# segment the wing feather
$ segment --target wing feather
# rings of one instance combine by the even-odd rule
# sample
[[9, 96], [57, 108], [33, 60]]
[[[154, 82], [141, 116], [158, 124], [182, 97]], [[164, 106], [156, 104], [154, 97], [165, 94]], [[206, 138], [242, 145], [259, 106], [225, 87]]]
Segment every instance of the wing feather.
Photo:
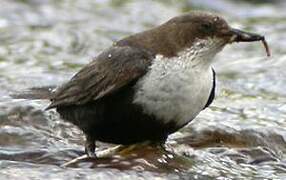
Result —
[[103, 52], [95, 59], [91, 63], [87, 65], [83, 68], [68, 82], [56, 90], [51, 100], [51, 104], [46, 108], [48, 109], [60, 106], [75, 105], [81, 105], [87, 103], [91, 101], [95, 101], [101, 98], [118, 90], [132, 82], [135, 81], [146, 73], [150, 65], [153, 58], [153, 55], [147, 51], [138, 48], [127, 46], [114, 46]]

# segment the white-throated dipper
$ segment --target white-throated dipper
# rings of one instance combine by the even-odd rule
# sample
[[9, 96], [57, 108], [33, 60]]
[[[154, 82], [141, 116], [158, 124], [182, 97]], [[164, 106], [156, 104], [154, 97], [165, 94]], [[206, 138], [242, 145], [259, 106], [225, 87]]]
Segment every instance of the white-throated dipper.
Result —
[[85, 149], [88, 156], [94, 156], [96, 141], [127, 145], [147, 141], [164, 143], [168, 135], [183, 127], [195, 118], [200, 112], [211, 104], [215, 95], [215, 72], [211, 66], [214, 56], [227, 44], [238, 42], [263, 41], [269, 56], [268, 47], [263, 36], [231, 28], [224, 19], [216, 15], [202, 12], [191, 12], [174, 18], [159, 26], [143, 32], [132, 35], [116, 42], [112, 46], [101, 53], [90, 63], [84, 67], [69, 81], [54, 92], [50, 104], [47, 109], [56, 108], [63, 119], [72, 123], [79, 127], [86, 134], [86, 142]]

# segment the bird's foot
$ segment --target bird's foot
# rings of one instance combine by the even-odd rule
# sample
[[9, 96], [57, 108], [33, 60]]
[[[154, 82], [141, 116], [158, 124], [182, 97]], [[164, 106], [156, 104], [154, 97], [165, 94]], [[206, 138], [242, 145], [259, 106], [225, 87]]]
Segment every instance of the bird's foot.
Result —
[[85, 154], [72, 160], [68, 162], [63, 164], [62, 167], [66, 167], [84, 160], [92, 158], [103, 158], [110, 157], [116, 154], [122, 154], [120, 155], [128, 154], [132, 151], [136, 149], [140, 148], [149, 144], [151, 143], [149, 142], [140, 143], [136, 144], [127, 146], [121, 145], [119, 145], [109, 148], [99, 151], [95, 152], [95, 143], [96, 142], [87, 140], [85, 146]]
[[119, 145], [117, 146], [105, 149], [101, 151], [96, 152], [96, 153], [87, 148], [85, 150], [86, 154], [83, 155], [71, 160], [67, 162], [60, 166], [63, 167], [67, 167], [71, 165], [79, 162], [85, 160], [92, 158], [103, 158], [112, 156], [118, 152], [119, 152], [124, 149], [125, 146]]
[[71, 166], [69, 165], [74, 164], [83, 160], [85, 160], [91, 158], [95, 158], [97, 157], [95, 153], [95, 149], [96, 147], [95, 143], [95, 139], [88, 135], [86, 135], [85, 150], [85, 154], [69, 161], [65, 163], [62, 165], [60, 166], [64, 167]]
[[95, 145], [94, 148], [89, 146], [85, 146], [85, 152], [87, 156], [87, 157], [92, 158], [96, 158], [97, 157], [95, 153]]
[[92, 158], [96, 158], [95, 150], [96, 146], [95, 144], [95, 140], [89, 136], [88, 135], [85, 143], [85, 152], [88, 157]]

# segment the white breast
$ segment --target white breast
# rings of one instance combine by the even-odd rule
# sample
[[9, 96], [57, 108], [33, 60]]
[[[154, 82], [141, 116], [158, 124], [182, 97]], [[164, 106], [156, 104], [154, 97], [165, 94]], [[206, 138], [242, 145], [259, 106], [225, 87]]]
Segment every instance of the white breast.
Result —
[[165, 123], [172, 121], [176, 121], [176, 124], [182, 125], [196, 117], [206, 104], [212, 89], [213, 82], [212, 72], [210, 68], [203, 70], [199, 70], [195, 68], [187, 67], [179, 61], [165, 59], [161, 57], [157, 57], [154, 64], [152, 65], [150, 73], [149, 73], [136, 85], [138, 89], [134, 99], [134, 103], [142, 105], [145, 113], [151, 114], [165, 121]]
[[213, 84], [213, 73], [210, 66], [210, 60], [215, 55], [213, 54], [206, 56], [201, 56], [199, 51], [195, 49], [189, 49], [179, 54], [179, 57], [168, 58], [158, 55], [151, 66], [149, 71], [136, 85], [136, 94], [133, 102], [142, 106], [145, 112], [151, 115], [155, 115], [158, 119], [162, 120], [166, 123], [173, 121], [179, 126], [181, 126], [187, 123], [197, 116], [200, 111], [204, 108], [210, 95]]

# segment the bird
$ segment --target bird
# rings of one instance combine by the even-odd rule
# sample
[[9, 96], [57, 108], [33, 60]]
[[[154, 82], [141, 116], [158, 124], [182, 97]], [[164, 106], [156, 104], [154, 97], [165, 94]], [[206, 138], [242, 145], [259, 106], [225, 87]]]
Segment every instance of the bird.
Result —
[[85, 152], [88, 157], [95, 157], [96, 141], [115, 144], [128, 145], [149, 141], [164, 144], [169, 135], [181, 129], [194, 119], [202, 111], [214, 101], [216, 85], [216, 73], [212, 66], [215, 55], [227, 45], [236, 42], [242, 42], [263, 41], [268, 55], [270, 55], [267, 43], [262, 35], [247, 32], [233, 28], [220, 16], [212, 13], [199, 11], [193, 11], [175, 17], [156, 27], [126, 37], [113, 43], [110, 47], [104, 50], [89, 63], [82, 68], [67, 82], [56, 89], [50, 98], [51, 102], [46, 109], [56, 109], [62, 119], [73, 124], [83, 131], [86, 138], [85, 143]]

